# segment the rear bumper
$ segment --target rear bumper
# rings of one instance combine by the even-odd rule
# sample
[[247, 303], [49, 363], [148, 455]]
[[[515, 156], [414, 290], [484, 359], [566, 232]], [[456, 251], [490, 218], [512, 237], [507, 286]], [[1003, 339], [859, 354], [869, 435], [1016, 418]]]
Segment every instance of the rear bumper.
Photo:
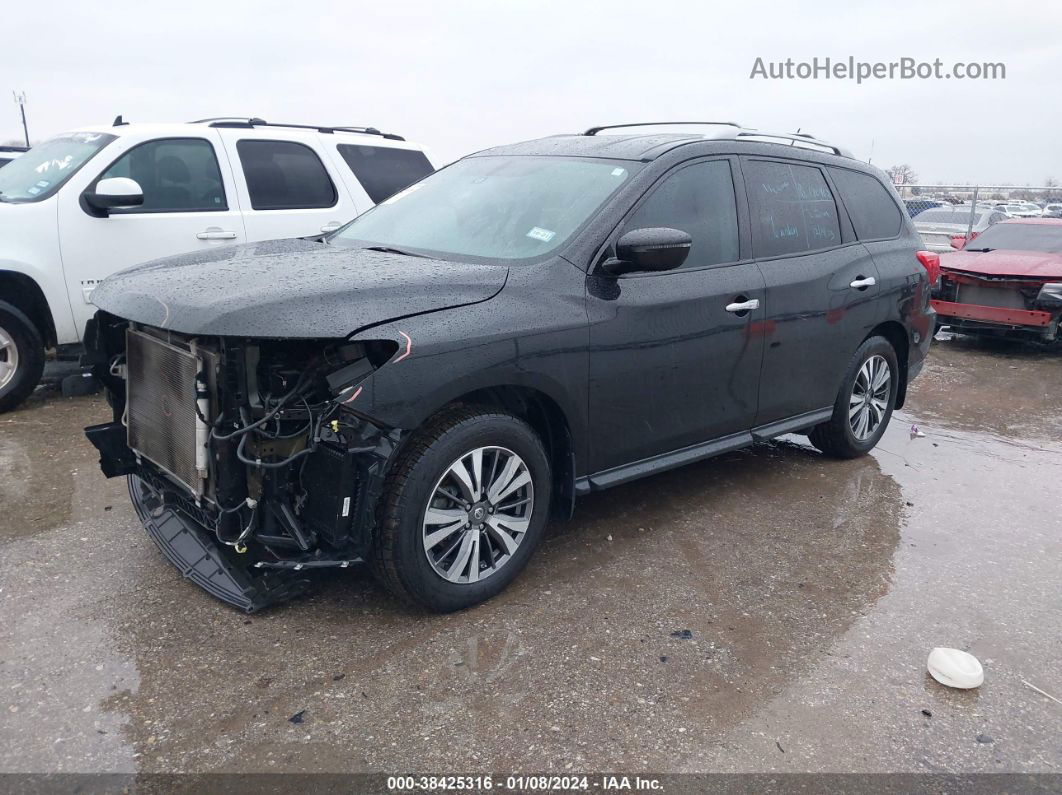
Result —
[[1046, 311], [987, 306], [946, 301], [935, 299], [930, 302], [938, 314], [941, 323], [946, 323], [949, 318], [954, 318], [1011, 327], [1018, 326], [1022, 327], [1043, 328], [1050, 326], [1054, 321], [1054, 315]]

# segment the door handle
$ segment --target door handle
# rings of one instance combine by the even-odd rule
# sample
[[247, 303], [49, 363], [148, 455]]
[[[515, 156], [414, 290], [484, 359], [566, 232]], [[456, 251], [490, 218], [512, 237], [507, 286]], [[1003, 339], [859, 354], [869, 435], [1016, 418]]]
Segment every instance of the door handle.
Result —
[[743, 302], [736, 302], [728, 304], [725, 308], [726, 312], [737, 313], [748, 312], [759, 308], [760, 304], [759, 299], [750, 299]]
[[850, 283], [850, 287], [857, 289], [862, 289], [876, 285], [876, 278], [872, 276], [870, 277], [860, 277]]
[[196, 234], [197, 239], [202, 240], [231, 240], [236, 239], [237, 235], [236, 231], [229, 231], [218, 229], [207, 229]]
[[329, 233], [335, 231], [343, 225], [339, 222], [329, 222], [321, 227], [320, 230], [323, 233]]

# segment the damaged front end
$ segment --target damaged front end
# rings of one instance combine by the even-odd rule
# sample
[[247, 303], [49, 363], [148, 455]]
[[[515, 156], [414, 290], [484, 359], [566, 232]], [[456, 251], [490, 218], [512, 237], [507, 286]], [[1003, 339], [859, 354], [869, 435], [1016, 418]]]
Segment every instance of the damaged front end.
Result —
[[938, 323], [963, 332], [1013, 337], [1051, 344], [1059, 340], [1062, 321], [1062, 283], [1054, 283], [1030, 277], [990, 275], [943, 268], [939, 287], [935, 290], [932, 305], [938, 314]]
[[305, 573], [310, 568], [347, 566], [364, 561], [372, 540], [373, 514], [389, 464], [402, 437], [400, 430], [380, 426], [350, 409], [363, 381], [396, 354], [399, 345], [393, 341], [297, 340], [190, 336], [125, 321], [101, 311], [87, 327], [85, 342], [93, 372], [106, 387], [115, 420], [87, 428], [86, 435], [99, 451], [101, 467], [106, 477], [128, 476], [133, 504], [148, 533], [170, 561], [190, 579], [220, 599], [249, 612], [301, 593], [308, 585]]

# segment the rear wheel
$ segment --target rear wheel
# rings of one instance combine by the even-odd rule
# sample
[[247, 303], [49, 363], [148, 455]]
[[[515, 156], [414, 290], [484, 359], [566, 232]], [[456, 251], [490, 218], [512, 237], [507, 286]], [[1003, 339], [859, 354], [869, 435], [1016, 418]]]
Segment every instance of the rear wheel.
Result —
[[528, 425], [513, 415], [461, 406], [440, 415], [412, 437], [391, 471], [380, 505], [373, 548], [373, 568], [378, 580], [400, 599], [434, 611], [447, 612], [472, 606], [499, 593], [521, 572], [542, 537], [549, 512], [551, 481], [548, 459], [540, 440]]
[[0, 413], [16, 407], [32, 392], [39, 382], [44, 368], [45, 354], [43, 341], [39, 332], [29, 319], [17, 308], [5, 302], [0, 302]]
[[816, 448], [829, 455], [841, 458], [855, 458], [866, 454], [876, 445], [888, 425], [895, 403], [899, 378], [899, 369], [894, 348], [884, 337], [874, 336], [866, 340], [854, 354], [839, 389], [831, 419], [813, 428], [808, 438]]

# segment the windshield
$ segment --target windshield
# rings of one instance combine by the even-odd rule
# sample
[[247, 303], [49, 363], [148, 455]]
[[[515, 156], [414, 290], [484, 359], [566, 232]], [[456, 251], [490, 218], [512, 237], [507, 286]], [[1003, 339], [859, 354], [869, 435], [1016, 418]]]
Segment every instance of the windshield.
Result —
[[1036, 223], [1001, 223], [990, 227], [967, 245], [966, 250], [972, 251], [1002, 249], [1057, 253], [1062, 253], [1062, 224]]
[[116, 136], [103, 133], [80, 132], [62, 135], [48, 140], [34, 147], [0, 169], [0, 202], [29, 202], [41, 200], [54, 193], [85, 163], [111, 141], [115, 140]]
[[627, 180], [636, 164], [564, 157], [486, 156], [463, 159], [407, 188], [351, 222], [329, 240], [335, 245], [380, 246], [430, 255], [449, 255], [511, 260], [539, 257], [560, 247]]

